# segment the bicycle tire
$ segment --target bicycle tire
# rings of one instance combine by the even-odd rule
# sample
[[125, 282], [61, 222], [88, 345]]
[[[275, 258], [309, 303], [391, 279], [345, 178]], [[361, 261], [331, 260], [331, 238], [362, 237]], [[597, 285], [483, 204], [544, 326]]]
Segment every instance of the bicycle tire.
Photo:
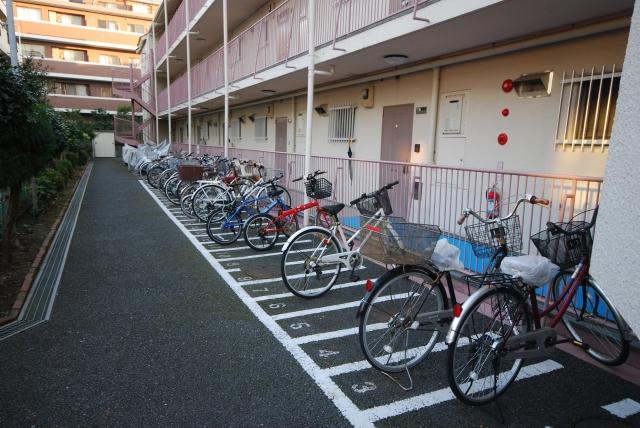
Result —
[[194, 183], [185, 188], [181, 194], [180, 202], [180, 206], [183, 214], [192, 219], [196, 218], [192, 210], [192, 198], [193, 194], [197, 189], [197, 185]]
[[148, 170], [147, 175], [147, 181], [150, 186], [157, 189], [159, 176], [166, 169], [158, 165], [157, 165]]
[[193, 214], [202, 222], [207, 222], [210, 213], [215, 209], [229, 204], [231, 200], [226, 189], [219, 185], [214, 183], [202, 186], [194, 193], [191, 201]]
[[275, 221], [274, 217], [266, 213], [259, 213], [249, 217], [244, 226], [243, 235], [245, 243], [251, 248], [256, 251], [266, 251], [272, 249], [279, 237], [279, 231]]
[[180, 206], [180, 201], [179, 196], [177, 192], [178, 187], [181, 182], [179, 178], [176, 176], [169, 179], [165, 184], [164, 191], [167, 198], [173, 205]]
[[[313, 227], [299, 234], [288, 246], [281, 259], [281, 275], [286, 286], [294, 295], [304, 298], [316, 298], [328, 292], [335, 283], [341, 271], [342, 264], [335, 264], [330, 266], [310, 265], [315, 263], [319, 254], [327, 255], [326, 250], [331, 251], [327, 254], [333, 254], [341, 252], [341, 246], [328, 230]], [[326, 246], [322, 243], [326, 240]], [[320, 249], [321, 245], [325, 250]], [[302, 267], [301, 271], [298, 266]]]
[[359, 315], [359, 331], [358, 338], [362, 352], [371, 365], [379, 370], [392, 373], [405, 371], [424, 361], [445, 333], [440, 325], [420, 322], [421, 316], [432, 312], [445, 310], [449, 307], [447, 295], [440, 281], [433, 282], [438, 278], [437, 274], [423, 267], [415, 266], [400, 266], [386, 273], [375, 282], [373, 290], [367, 298], [363, 312]]
[[[594, 280], [588, 277], [579, 285], [567, 309], [561, 318], [564, 327], [573, 340], [589, 345], [589, 349], [584, 349], [587, 354], [604, 365], [615, 366], [624, 363], [628, 357], [630, 350], [630, 341], [625, 338], [626, 325], [618, 312]], [[572, 271], [564, 271], [557, 274], [553, 282], [552, 292], [554, 300], [560, 297], [563, 289], [568, 286], [571, 280]]]
[[[270, 199], [262, 199], [268, 197], [268, 192], [272, 189], [271, 185], [264, 187], [258, 191], [255, 197], [258, 202], [255, 205], [255, 209], [261, 213], [270, 203]], [[277, 191], [282, 190], [283, 192], [279, 197], [287, 208], [291, 207], [291, 196], [288, 190], [284, 187], [276, 184], [274, 186]]]
[[[240, 236], [243, 230], [243, 223], [241, 215], [238, 213], [234, 213], [235, 209], [234, 207], [223, 207], [213, 210], [207, 220], [206, 230], [209, 237], [218, 244], [223, 245], [229, 245], [235, 242]], [[224, 223], [230, 219], [233, 222], [231, 226], [225, 226]]]
[[[514, 358], [512, 364], [505, 373], [495, 372], [505, 367], [503, 363], [511, 353], [495, 352], [495, 336], [502, 337], [499, 333], [505, 331], [503, 324], [513, 318], [517, 309], [521, 308], [525, 311], [519, 324], [506, 326], [507, 334], [516, 335], [530, 331], [532, 327], [531, 311], [524, 295], [514, 289], [505, 287], [491, 288], [484, 287], [476, 292], [484, 294], [468, 308], [463, 308], [459, 327], [448, 347], [447, 375], [450, 387], [455, 396], [465, 404], [474, 406], [486, 404], [494, 400], [506, 391], [516, 378], [523, 364], [523, 359]], [[476, 326], [484, 321], [488, 321], [490, 332], [479, 328], [475, 336]], [[501, 306], [501, 296], [507, 310], [496, 311], [494, 305]], [[461, 374], [469, 368], [467, 376]], [[498, 332], [491, 330], [497, 326]], [[462, 362], [457, 364], [458, 356]], [[470, 394], [472, 389], [476, 390]]]

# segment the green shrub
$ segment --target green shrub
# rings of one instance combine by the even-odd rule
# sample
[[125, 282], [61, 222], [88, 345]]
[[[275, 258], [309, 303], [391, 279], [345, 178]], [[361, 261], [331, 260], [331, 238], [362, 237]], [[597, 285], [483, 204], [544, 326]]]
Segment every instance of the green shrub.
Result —
[[37, 178], [36, 180], [38, 188], [38, 192], [41, 199], [50, 199], [55, 196], [58, 192], [64, 188], [65, 180], [61, 173], [57, 170], [53, 168], [46, 168]]
[[77, 152], [76, 153], [78, 157], [78, 164], [76, 165], [83, 166], [84, 166], [87, 162], [90, 156], [89, 155], [86, 150], [81, 150]]
[[77, 153], [72, 151], [67, 151], [65, 152], [64, 153], [64, 158], [70, 162], [75, 167], [79, 166], [79, 157]]
[[73, 177], [74, 173], [74, 167], [69, 160], [62, 159], [55, 162], [55, 168], [62, 176], [65, 182]]

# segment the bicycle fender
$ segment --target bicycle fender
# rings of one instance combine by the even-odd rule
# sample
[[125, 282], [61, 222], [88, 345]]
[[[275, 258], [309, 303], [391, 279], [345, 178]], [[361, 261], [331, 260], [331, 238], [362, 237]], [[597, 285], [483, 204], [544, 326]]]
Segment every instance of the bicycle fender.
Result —
[[493, 285], [487, 285], [489, 286], [484, 286], [473, 293], [471, 295], [462, 305], [462, 310], [460, 316], [454, 318], [449, 328], [445, 341], [445, 342], [448, 345], [454, 342], [455, 335], [458, 331], [460, 327], [463, 316], [477, 301], [484, 297], [487, 293], [493, 289]]
[[281, 252], [285, 252], [293, 241], [300, 235], [304, 232], [311, 230], [316, 230], [329, 233], [330, 235], [330, 232], [326, 229], [322, 227], [318, 226], [307, 226], [297, 231], [287, 239], [286, 243], [282, 246]]

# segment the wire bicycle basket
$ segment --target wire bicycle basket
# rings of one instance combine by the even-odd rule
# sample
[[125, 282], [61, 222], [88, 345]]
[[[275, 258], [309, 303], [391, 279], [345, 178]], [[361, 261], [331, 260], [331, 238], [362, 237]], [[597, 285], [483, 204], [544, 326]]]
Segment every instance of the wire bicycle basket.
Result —
[[520, 279], [504, 273], [496, 272], [494, 273], [479, 274], [473, 275], [468, 275], [464, 277], [466, 282], [469, 287], [478, 288], [488, 285], [499, 287], [521, 288], [524, 284]]
[[578, 264], [584, 256], [590, 256], [593, 243], [592, 235], [589, 228], [590, 223], [583, 221], [574, 221], [563, 223], [555, 223], [557, 227], [567, 232], [580, 232], [574, 235], [566, 235], [558, 231], [550, 230], [546, 229], [531, 236], [531, 240], [542, 256], [546, 257], [562, 269], [570, 268]]
[[519, 217], [517, 215], [497, 223], [489, 223], [491, 224], [479, 223], [465, 226], [465, 231], [469, 242], [472, 247], [474, 254], [478, 257], [489, 257], [493, 255], [495, 251], [501, 248], [502, 242], [506, 243], [509, 255], [515, 254], [519, 253], [522, 247], [522, 237]]
[[329, 198], [332, 194], [332, 190], [333, 186], [331, 182], [324, 178], [314, 178], [309, 180], [305, 181], [305, 188], [306, 194], [309, 198], [316, 199], [322, 199]]
[[429, 262], [432, 256], [441, 233], [440, 227], [433, 225], [407, 223], [404, 219], [392, 217], [384, 220], [375, 219], [365, 228], [372, 233], [370, 237], [363, 247], [362, 254], [374, 260], [385, 264], [404, 265], [417, 265]]
[[387, 189], [382, 189], [379, 193], [363, 199], [356, 204], [356, 207], [361, 215], [367, 217], [373, 216], [381, 207], [383, 210], [385, 215], [390, 216], [393, 212]]

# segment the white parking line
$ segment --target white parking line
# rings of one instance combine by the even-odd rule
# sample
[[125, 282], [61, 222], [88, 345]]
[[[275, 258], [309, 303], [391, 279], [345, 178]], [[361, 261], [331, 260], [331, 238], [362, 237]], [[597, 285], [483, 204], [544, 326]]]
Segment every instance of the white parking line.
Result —
[[[276, 278], [272, 278], [255, 280], [240, 282], [239, 283], [240, 286], [259, 284], [273, 282], [282, 281], [282, 277], [278, 277]], [[306, 274], [295, 274], [297, 275], [293, 275], [289, 276], [289, 279], [297, 279], [302, 278], [306, 276]], [[336, 271], [334, 270], [329, 270], [331, 271], [327, 271], [324, 273], [333, 273]], [[364, 267], [359, 267], [361, 268], [355, 269], [357, 270], [364, 269]]]
[[623, 419], [640, 412], [640, 403], [637, 402], [631, 399], [625, 399], [608, 405], [602, 406], [603, 409], [616, 416]]
[[[265, 253], [257, 254], [249, 256], [244, 256], [229, 258], [225, 259], [225, 261], [241, 260], [248, 259], [262, 258], [276, 256], [281, 256], [282, 252], [278, 251], [277, 252]], [[311, 252], [309, 251], [314, 251], [314, 249], [311, 249], [307, 250], [301, 250], [301, 252], [304, 251]]]
[[[428, 407], [448, 401], [453, 400], [455, 396], [449, 387], [441, 389], [384, 405], [372, 408], [362, 411], [368, 421], [373, 422]], [[547, 360], [539, 363], [523, 367], [517, 377], [517, 381], [552, 372], [563, 368], [563, 366], [552, 360]], [[484, 378], [477, 381], [481, 383]]]
[[[285, 293], [270, 295], [259, 296], [254, 299], [256, 301], [264, 301], [284, 298], [297, 297], [289, 292], [290, 293]], [[364, 284], [367, 281], [359, 281], [355, 282], [352, 282], [341, 284], [334, 285], [330, 290], [334, 290], [352, 287]], [[227, 261], [232, 259], [224, 259]]]

